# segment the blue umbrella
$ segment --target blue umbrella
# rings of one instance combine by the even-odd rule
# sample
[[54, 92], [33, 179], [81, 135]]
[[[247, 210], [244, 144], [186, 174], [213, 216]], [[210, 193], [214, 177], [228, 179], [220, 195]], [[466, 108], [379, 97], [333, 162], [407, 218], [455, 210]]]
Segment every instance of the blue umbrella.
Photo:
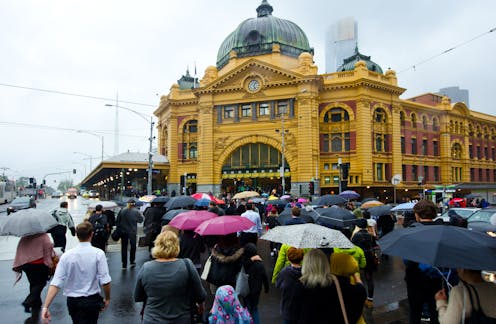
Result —
[[203, 198], [204, 199], [201, 199], [197, 200], [194, 204], [194, 206], [201, 207], [205, 207], [209, 206], [209, 205], [211, 201], [211, 200]]
[[357, 199], [361, 196], [358, 193], [352, 190], [347, 190], [342, 192], [338, 195], [344, 198], [349, 200], [352, 199]]
[[314, 203], [317, 205], [322, 206], [327, 205], [327, 206], [343, 204], [346, 203], [347, 200], [344, 198], [338, 195], [333, 195], [327, 194], [322, 196]]
[[392, 207], [393, 206], [387, 205], [381, 205], [383, 206], [378, 206], [369, 208], [368, 210], [372, 216], [377, 218], [383, 215], [387, 215], [390, 214]]
[[349, 228], [354, 225], [355, 219], [355, 215], [351, 212], [343, 208], [337, 207], [332, 207], [328, 208], [319, 208], [315, 210], [319, 215], [314, 223], [336, 229]]
[[398, 205], [395, 207], [390, 210], [392, 211], [409, 211], [413, 210], [413, 206], [414, 207], [416, 203], [414, 202], [406, 202], [408, 203], [403, 203]]

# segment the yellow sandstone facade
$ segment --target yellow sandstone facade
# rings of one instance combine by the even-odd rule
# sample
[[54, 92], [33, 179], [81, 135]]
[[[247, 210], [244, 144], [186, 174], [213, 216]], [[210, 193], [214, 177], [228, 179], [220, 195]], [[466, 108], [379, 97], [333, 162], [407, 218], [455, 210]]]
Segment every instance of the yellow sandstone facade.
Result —
[[313, 187], [315, 194], [338, 192], [340, 173], [343, 180], [341, 187], [356, 190], [364, 197], [373, 196], [392, 201], [393, 187], [391, 181], [394, 175], [401, 175], [401, 181], [396, 187], [399, 197], [415, 195], [436, 185], [445, 186], [464, 183], [476, 183], [487, 189], [496, 181], [496, 117], [472, 111], [463, 103], [451, 103], [447, 97], [429, 93], [406, 101], [399, 96], [406, 90], [399, 86], [395, 71], [389, 70], [383, 73], [380, 67], [358, 52], [336, 73], [320, 74], [313, 62], [313, 50], [302, 42], [297, 43], [268, 35], [265, 25], [304, 37], [303, 32], [286, 21], [272, 16], [272, 7], [264, 0], [257, 10], [256, 24], [245, 21], [227, 38], [219, 51], [217, 65], [208, 67], [200, 81], [183, 77], [193, 82], [172, 85], [168, 94], [163, 96], [155, 113], [158, 118], [159, 153], [168, 157], [170, 169], [167, 176], [168, 190], [178, 193], [184, 190], [217, 193], [250, 189], [269, 191], [274, 188], [282, 192], [281, 170], [284, 164], [285, 191], [298, 196], [310, 195]]

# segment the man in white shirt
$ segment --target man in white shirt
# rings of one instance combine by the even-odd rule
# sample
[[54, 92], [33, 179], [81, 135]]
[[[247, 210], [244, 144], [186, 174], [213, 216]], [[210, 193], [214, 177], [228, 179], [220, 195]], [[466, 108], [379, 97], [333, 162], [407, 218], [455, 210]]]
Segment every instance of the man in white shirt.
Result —
[[258, 236], [262, 234], [262, 228], [260, 214], [255, 211], [255, 205], [252, 203], [247, 203], [246, 205], [247, 211], [240, 215], [252, 221], [255, 225], [248, 229], [240, 233], [240, 241], [241, 247], [250, 242], [255, 244], [257, 244]]
[[[58, 291], [63, 287], [63, 293], [67, 298], [67, 304], [70, 315], [74, 323], [97, 323], [100, 311], [104, 310], [108, 307], [110, 300], [110, 284], [111, 280], [105, 255], [103, 251], [90, 245], [93, 234], [92, 224], [86, 221], [76, 226], [76, 233], [80, 242], [78, 246], [68, 251], [62, 255], [58, 264], [53, 278], [50, 284], [42, 311], [42, 318], [44, 323], [48, 323], [51, 319], [49, 308]], [[106, 298], [102, 298], [101, 293], [102, 287]]]

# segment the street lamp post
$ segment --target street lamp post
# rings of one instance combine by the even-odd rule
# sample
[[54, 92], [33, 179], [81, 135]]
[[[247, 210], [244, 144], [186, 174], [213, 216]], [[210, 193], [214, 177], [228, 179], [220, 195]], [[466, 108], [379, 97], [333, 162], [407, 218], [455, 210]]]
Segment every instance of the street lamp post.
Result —
[[[148, 176], [147, 183], [147, 194], [150, 195], [152, 194], [152, 179], [153, 161], [152, 159], [153, 155], [152, 151], [153, 137], [153, 128], [154, 124], [153, 120], [153, 116], [149, 116], [139, 112], [130, 108], [125, 107], [117, 105], [109, 104], [105, 104], [105, 106], [110, 107], [114, 107], [126, 110], [131, 112], [139, 116], [143, 119], [148, 123], [149, 121], [150, 125], [149, 147], [148, 158], [148, 168], [147, 172]], [[150, 117], [150, 119], [148, 122], [148, 117]]]

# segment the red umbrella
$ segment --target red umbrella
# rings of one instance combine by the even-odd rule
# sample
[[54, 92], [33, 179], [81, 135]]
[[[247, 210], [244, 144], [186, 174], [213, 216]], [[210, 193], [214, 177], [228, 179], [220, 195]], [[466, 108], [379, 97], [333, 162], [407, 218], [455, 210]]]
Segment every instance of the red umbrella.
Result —
[[197, 200], [206, 199], [213, 201], [217, 204], [225, 204], [225, 201], [221, 199], [219, 199], [207, 193], [196, 193], [192, 195], [191, 196], [191, 197]]
[[199, 226], [203, 222], [213, 218], [217, 218], [217, 214], [203, 210], [193, 210], [186, 212], [182, 213], [173, 218], [168, 225], [169, 225], [182, 230], [193, 230]]
[[221, 216], [205, 221], [196, 228], [195, 232], [203, 236], [206, 235], [225, 235], [249, 229], [256, 224], [244, 217], [238, 216]]
[[449, 205], [453, 205], [458, 204], [461, 206], [459, 207], [466, 207], [466, 203], [465, 199], [461, 198], [454, 198], [449, 201]]

